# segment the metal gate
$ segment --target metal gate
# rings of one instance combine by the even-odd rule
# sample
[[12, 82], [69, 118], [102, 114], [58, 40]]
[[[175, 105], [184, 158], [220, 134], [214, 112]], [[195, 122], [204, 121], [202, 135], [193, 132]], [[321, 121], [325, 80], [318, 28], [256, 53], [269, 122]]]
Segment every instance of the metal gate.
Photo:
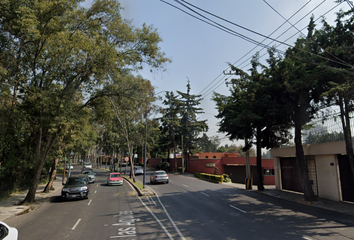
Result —
[[341, 185], [342, 197], [343, 201], [349, 201], [354, 202], [354, 181], [353, 176], [347, 155], [336, 155], [338, 156], [338, 160], [340, 176]]
[[[281, 173], [282, 189], [298, 192], [302, 192], [303, 194], [303, 187], [302, 187], [298, 169], [296, 161], [296, 157], [286, 157], [280, 158]], [[305, 156], [307, 163], [308, 173], [311, 184], [315, 195], [318, 195], [317, 181], [317, 177], [314, 156]]]

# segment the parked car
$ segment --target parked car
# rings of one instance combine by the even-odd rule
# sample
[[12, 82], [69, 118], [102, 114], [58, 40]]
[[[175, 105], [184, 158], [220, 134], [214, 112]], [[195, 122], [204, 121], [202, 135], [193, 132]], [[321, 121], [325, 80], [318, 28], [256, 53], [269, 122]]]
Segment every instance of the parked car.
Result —
[[161, 170], [157, 170], [159, 171], [155, 171], [151, 174], [150, 178], [150, 182], [153, 184], [160, 182], [164, 182], [168, 184], [169, 183], [169, 179], [168, 175], [165, 171]]
[[123, 178], [119, 172], [112, 172], [112, 174], [111, 172], [107, 178], [107, 185], [123, 185]]
[[73, 170], [74, 169], [73, 165], [68, 163], [67, 165], [66, 163], [66, 170], [70, 170], [69, 169]]
[[89, 163], [84, 163], [84, 168], [92, 168], [92, 163], [88, 162]]
[[135, 165], [134, 170], [135, 175], [144, 174], [143, 168], [140, 166], [136, 166]]
[[95, 177], [96, 173], [93, 173], [95, 172], [91, 169], [89, 168], [85, 168], [82, 170], [82, 174], [86, 174], [88, 176], [89, 182], [90, 183], [94, 183], [95, 181]]
[[17, 240], [18, 238], [18, 230], [16, 228], [8, 226], [6, 223], [0, 221], [0, 240]]
[[87, 199], [89, 194], [90, 189], [89, 184], [89, 180], [87, 175], [79, 175], [75, 176], [72, 176], [68, 178], [61, 192], [61, 196], [66, 199], [72, 198], [76, 198]]

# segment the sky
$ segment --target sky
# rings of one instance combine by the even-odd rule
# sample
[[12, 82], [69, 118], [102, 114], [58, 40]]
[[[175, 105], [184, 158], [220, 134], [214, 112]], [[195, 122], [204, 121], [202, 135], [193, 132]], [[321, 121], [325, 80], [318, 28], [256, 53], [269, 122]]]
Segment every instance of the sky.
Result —
[[[166, 66], [166, 71], [152, 73], [147, 69], [138, 73], [149, 80], [156, 89], [156, 93], [164, 91], [187, 91], [186, 85], [189, 78], [191, 89], [191, 94], [201, 95], [202, 100], [200, 107], [204, 109], [204, 114], [199, 115], [199, 120], [207, 120], [209, 128], [207, 135], [211, 137], [218, 136], [221, 140], [221, 145], [229, 144], [243, 145], [243, 141], [229, 141], [225, 133], [218, 132], [218, 125], [219, 119], [215, 118], [217, 112], [215, 103], [212, 99], [213, 91], [228, 96], [230, 92], [226, 84], [228, 76], [223, 73], [229, 71], [228, 62], [246, 71], [250, 68], [250, 59], [258, 51], [263, 62], [267, 58], [266, 49], [258, 44], [274, 46], [281, 52], [285, 52], [289, 45], [293, 46], [297, 37], [307, 34], [307, 26], [312, 15], [316, 21], [316, 28], [321, 28], [321, 17], [323, 16], [330, 25], [334, 25], [335, 13], [341, 9], [345, 11], [351, 8], [345, 0], [341, 5], [332, 0], [206, 0], [190, 0], [186, 1], [164, 0], [119, 0], [123, 8], [121, 12], [123, 18], [131, 20], [134, 27], [140, 27], [143, 23], [153, 26], [163, 40], [159, 45], [161, 49], [172, 62]], [[200, 21], [197, 17], [205, 21]]]

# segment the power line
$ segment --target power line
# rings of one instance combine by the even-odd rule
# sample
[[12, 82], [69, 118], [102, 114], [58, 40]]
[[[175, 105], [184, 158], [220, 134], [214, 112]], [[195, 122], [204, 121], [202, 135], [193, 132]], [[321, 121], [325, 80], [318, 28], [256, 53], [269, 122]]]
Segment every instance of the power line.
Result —
[[[218, 16], [214, 14], [200, 8], [194, 5], [189, 3], [184, 0], [173, 0], [178, 3], [179, 3], [184, 6], [186, 6], [183, 4], [179, 2], [181, 1], [193, 7], [210, 15], [214, 17], [222, 20], [226, 22], [236, 26], [250, 32], [268, 39], [286, 46], [289, 47], [296, 49], [302, 52], [307, 53], [313, 56], [316, 56], [323, 59], [348, 67], [352, 67], [352, 65], [348, 64], [344, 64], [333, 60], [322, 56], [320, 55], [314, 54], [303, 49], [295, 47], [290, 44], [283, 42], [273, 38], [268, 37], [265, 35], [257, 32], [248, 28], [244, 27], [240, 25]], [[211, 21], [212, 21], [204, 16], [203, 17], [205, 18]], [[255, 42], [257, 42], [258, 41], [251, 39]], [[268, 48], [270, 47], [266, 45], [265, 47]], [[265, 45], [260, 43], [258, 44], [261, 44], [263, 46]]]
[[[249, 65], [250, 65], [249, 60], [253, 57], [251, 56], [237, 66], [238, 67], [242, 69]], [[322, 2], [301, 18], [294, 24], [296, 24], [303, 20], [303, 19], [319, 7], [323, 2]], [[259, 46], [260, 45], [257, 45], [249, 51], [233, 64], [234, 65], [249, 54]], [[307, 2], [307, 3], [300, 8], [290, 17], [287, 19], [289, 20], [292, 18], [304, 8], [310, 1]], [[210, 89], [205, 93], [204, 94], [204, 95], [208, 95], [214, 91], [223, 84], [219, 84], [216, 88]], [[339, 4], [337, 5], [315, 20], [315, 22], [322, 18], [323, 16], [327, 14], [339, 5]], [[291, 29], [291, 27], [287, 29], [282, 33], [276, 37], [278, 39]], [[270, 36], [272, 35], [283, 26], [286, 22], [282, 24], [270, 34], [268, 35]], [[287, 41], [295, 36], [297, 34], [293, 34], [293, 35], [286, 39], [285, 41]], [[220, 79], [217, 83], [212, 86], [214, 87], [224, 79]], [[245, 66], [240, 67], [242, 64], [247, 63]], [[262, 57], [264, 56], [268, 53], [264, 53], [264, 54], [259, 57]], [[274, 42], [275, 41], [271, 41], [268, 45], [269, 46], [270, 44]], [[265, 39], [261, 42], [263, 43], [267, 38], [263, 38]], [[308, 27], [304, 27], [301, 31], [307, 28]], [[279, 44], [275, 47], [278, 47], [282, 44]], [[264, 48], [263, 47], [260, 51], [264, 50]], [[224, 72], [225, 71], [231, 67], [228, 67]], [[215, 78], [213, 82], [216, 80]]]

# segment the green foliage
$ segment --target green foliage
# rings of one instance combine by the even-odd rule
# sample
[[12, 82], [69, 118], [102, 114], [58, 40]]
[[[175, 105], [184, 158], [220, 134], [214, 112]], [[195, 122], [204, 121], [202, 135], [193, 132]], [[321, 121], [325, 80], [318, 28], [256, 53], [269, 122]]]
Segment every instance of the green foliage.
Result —
[[160, 163], [156, 165], [156, 170], [163, 170], [167, 172], [168, 172], [170, 168], [170, 164], [167, 162], [160, 162]]
[[223, 175], [218, 175], [203, 173], [200, 174], [200, 175], [202, 179], [203, 179], [214, 182], [219, 182], [217, 183], [223, 182]]
[[215, 167], [214, 170], [214, 175], [220, 175], [218, 167]]
[[223, 182], [231, 182], [231, 178], [230, 180], [229, 175], [225, 174], [223, 174]]
[[[159, 48], [160, 38], [154, 27], [144, 25], [139, 28], [132, 26], [130, 22], [121, 18], [119, 2], [114, 0], [94, 1], [90, 8], [85, 9], [75, 0], [52, 1], [48, 0], [38, 1], [27, 1], [7, 0], [0, 3], [0, 83], [0, 123], [0, 165], [6, 173], [0, 175], [0, 188], [10, 189], [30, 183], [32, 190], [25, 200], [31, 203], [43, 169], [47, 168], [47, 162], [63, 154], [73, 151], [83, 154], [95, 145], [98, 137], [105, 136], [98, 141], [103, 145], [111, 144], [121, 136], [117, 128], [113, 127], [114, 114], [112, 113], [110, 97], [115, 96], [115, 103], [122, 108], [126, 106], [141, 106], [130, 113], [135, 120], [127, 119], [127, 123], [139, 126], [137, 115], [141, 118], [144, 106], [152, 100], [148, 96], [152, 88], [148, 81], [133, 75], [132, 71], [144, 68], [164, 69], [164, 65], [170, 61]], [[137, 134], [128, 141], [141, 143], [141, 134]], [[109, 129], [115, 133], [110, 136], [100, 129]], [[143, 128], [137, 127], [133, 129], [139, 131]]]

